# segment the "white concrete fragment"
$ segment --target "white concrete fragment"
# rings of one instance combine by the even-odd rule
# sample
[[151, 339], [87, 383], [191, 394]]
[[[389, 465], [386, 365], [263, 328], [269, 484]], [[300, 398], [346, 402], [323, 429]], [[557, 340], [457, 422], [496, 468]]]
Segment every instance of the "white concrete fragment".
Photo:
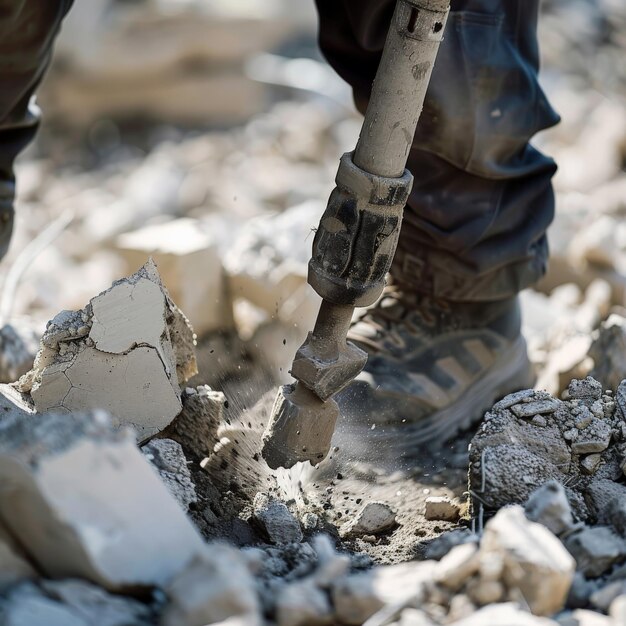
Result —
[[0, 516], [10, 531], [44, 572], [53, 577], [78, 577], [93, 581], [108, 589], [165, 584], [203, 548], [203, 541], [137, 448], [129, 431], [114, 431], [103, 412], [92, 415], [48, 415], [35, 418], [7, 420], [0, 428], [0, 473], [3, 477], [3, 489], [0, 493]]
[[233, 328], [232, 304], [227, 291], [226, 281], [218, 249], [219, 233], [211, 233], [201, 221], [189, 218], [182, 218], [164, 223], [145, 227], [133, 232], [121, 235], [117, 240], [117, 247], [126, 261], [129, 272], [133, 271], [150, 257], [157, 263], [164, 284], [173, 299], [185, 312], [199, 336], [212, 332]]
[[164, 289], [155, 265], [151, 260], [134, 275], [116, 282], [111, 288], [94, 298], [83, 311], [62, 311], [48, 325], [33, 370], [20, 380], [20, 389], [31, 394], [37, 411], [76, 412], [98, 409], [108, 410], [118, 425], [132, 425], [140, 441], [147, 439], [165, 428], [182, 409], [179, 384], [197, 372], [193, 348], [193, 332]]
[[452, 590], [456, 591], [473, 575], [479, 570], [480, 563], [478, 549], [475, 544], [467, 543], [455, 547], [445, 556], [437, 564], [435, 568], [434, 580], [444, 586]]
[[253, 581], [245, 559], [238, 550], [225, 544], [215, 543], [206, 546], [202, 552], [194, 558], [191, 564], [174, 578], [166, 589], [169, 602], [163, 613], [161, 626], [203, 626], [237, 617], [242, 618], [242, 623], [253, 624], [259, 622], [259, 605]]
[[312, 579], [305, 579], [288, 585], [281, 589], [277, 596], [276, 607], [276, 621], [278, 626], [323, 626], [333, 623], [333, 610], [326, 593], [316, 585]]
[[360, 510], [353, 519], [344, 524], [340, 530], [340, 537], [347, 538], [368, 535], [377, 535], [390, 529], [396, 524], [396, 514], [390, 506], [383, 502], [367, 502]]
[[502, 509], [487, 523], [480, 549], [480, 561], [485, 561], [503, 559], [503, 579], [510, 588], [518, 588], [535, 615], [551, 615], [563, 607], [573, 578], [576, 565], [574, 560], [556, 537], [543, 526], [527, 520], [521, 506], [513, 506]]

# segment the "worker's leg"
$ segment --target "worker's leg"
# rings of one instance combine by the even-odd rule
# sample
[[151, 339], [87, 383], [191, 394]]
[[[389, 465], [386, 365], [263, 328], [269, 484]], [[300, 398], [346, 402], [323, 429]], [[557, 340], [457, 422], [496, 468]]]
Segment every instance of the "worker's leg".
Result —
[[[369, 351], [369, 360], [362, 378], [346, 393], [345, 413], [367, 414], [367, 428], [375, 427], [369, 438], [394, 440], [394, 432], [402, 431], [391, 454], [398, 454], [397, 447], [448, 436], [480, 415], [496, 397], [530, 382], [525, 346], [520, 334], [520, 322], [516, 294], [544, 273], [547, 254], [545, 232], [554, 214], [551, 181], [556, 165], [529, 145], [529, 140], [538, 131], [558, 121], [537, 83], [538, 58], [536, 36], [538, 0], [454, 0], [408, 164], [415, 178], [392, 271], [399, 289], [390, 293], [353, 329], [352, 338]], [[333, 66], [353, 87], [357, 106], [364, 111], [396, 0], [317, 0], [320, 17], [320, 45]]]
[[37, 108], [30, 100], [48, 65], [54, 40], [62, 19], [72, 4], [72, 0], [0, 0], [0, 259], [5, 254], [10, 242], [13, 222], [13, 204], [15, 189], [13, 166], [16, 157], [32, 139], [38, 126], [39, 114]]

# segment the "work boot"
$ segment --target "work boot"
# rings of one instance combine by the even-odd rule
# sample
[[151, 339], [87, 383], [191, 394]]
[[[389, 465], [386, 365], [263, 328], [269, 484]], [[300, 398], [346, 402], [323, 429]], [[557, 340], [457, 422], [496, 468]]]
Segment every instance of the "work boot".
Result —
[[517, 298], [493, 302], [452, 303], [435, 300], [399, 286], [389, 286], [377, 304], [366, 312], [352, 328], [348, 338], [369, 353], [367, 365], [357, 379], [339, 398], [342, 411], [341, 430], [349, 436], [341, 439], [355, 447], [354, 454], [389, 454], [396, 458], [409, 457], [425, 444], [441, 444], [478, 421], [495, 401], [510, 392], [532, 386], [533, 380], [524, 340], [520, 333], [520, 312]]

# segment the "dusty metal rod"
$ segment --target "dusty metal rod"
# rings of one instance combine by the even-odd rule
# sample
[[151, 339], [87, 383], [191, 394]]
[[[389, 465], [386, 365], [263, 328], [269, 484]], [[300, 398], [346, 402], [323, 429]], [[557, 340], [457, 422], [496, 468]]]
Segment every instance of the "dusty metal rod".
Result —
[[372, 174], [388, 177], [401, 177], [404, 170], [423, 103], [448, 14], [449, 0], [398, 0], [372, 90], [360, 136], [354, 154], [354, 164]]
[[355, 307], [348, 305], [337, 305], [323, 299], [318, 314], [314, 328], [311, 335], [311, 347], [320, 357], [326, 359], [337, 358], [341, 346], [345, 345], [346, 337], [350, 327], [352, 317]]

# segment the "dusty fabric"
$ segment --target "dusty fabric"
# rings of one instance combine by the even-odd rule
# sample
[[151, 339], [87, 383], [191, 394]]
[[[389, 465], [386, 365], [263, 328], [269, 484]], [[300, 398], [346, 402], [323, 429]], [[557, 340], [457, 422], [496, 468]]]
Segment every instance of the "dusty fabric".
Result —
[[[548, 250], [545, 232], [554, 214], [554, 198], [550, 180], [556, 169], [554, 162], [528, 144], [535, 133], [559, 122], [538, 83], [538, 51], [536, 29], [539, 0], [454, 0], [408, 163], [415, 179], [392, 272], [397, 279], [410, 282], [417, 290], [450, 300], [490, 300], [506, 298], [537, 280], [545, 271]], [[329, 62], [353, 88], [356, 106], [364, 112], [395, 3], [391, 0], [316, 0], [320, 16], [320, 45]]]

